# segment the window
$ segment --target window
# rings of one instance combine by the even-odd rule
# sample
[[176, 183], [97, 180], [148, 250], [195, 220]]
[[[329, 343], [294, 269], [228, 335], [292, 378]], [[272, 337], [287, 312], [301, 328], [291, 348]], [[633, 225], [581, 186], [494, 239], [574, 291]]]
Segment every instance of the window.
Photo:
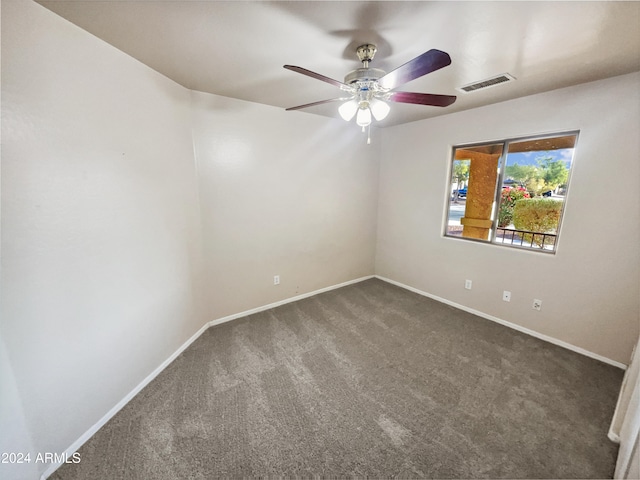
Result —
[[554, 253], [557, 247], [568, 184], [578, 132], [570, 132], [556, 135], [514, 139], [488, 143], [457, 146], [453, 147], [445, 237], [454, 237], [549, 253]]

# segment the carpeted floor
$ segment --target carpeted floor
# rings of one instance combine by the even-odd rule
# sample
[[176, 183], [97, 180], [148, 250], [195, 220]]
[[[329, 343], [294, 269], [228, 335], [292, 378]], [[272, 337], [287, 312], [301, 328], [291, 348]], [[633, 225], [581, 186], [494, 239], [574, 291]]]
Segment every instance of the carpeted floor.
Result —
[[51, 479], [200, 479], [267, 476], [289, 477], [460, 478], [612, 478], [618, 446], [608, 440], [607, 433], [623, 374], [620, 370], [381, 281], [373, 279], [210, 328], [80, 449], [81, 463], [63, 465]]

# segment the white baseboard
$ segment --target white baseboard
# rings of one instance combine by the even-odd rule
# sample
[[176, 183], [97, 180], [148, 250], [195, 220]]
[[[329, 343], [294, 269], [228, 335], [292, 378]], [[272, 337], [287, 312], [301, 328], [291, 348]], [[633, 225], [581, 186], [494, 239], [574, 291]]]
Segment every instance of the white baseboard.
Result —
[[[136, 395], [153, 380], [174, 360], [196, 340], [207, 329], [209, 325], [205, 324], [169, 357], [152, 372], [110, 410], [95, 424], [77, 439], [71, 446], [67, 448], [62, 456], [68, 459], [90, 438], [115, 415]], [[57, 470], [63, 463], [54, 463], [41, 475], [40, 480], [45, 480]]]
[[627, 370], [627, 365], [624, 364], [563, 341], [496, 317], [429, 293], [423, 291], [379, 275], [374, 276], [381, 280], [435, 300], [492, 321], [537, 338], [597, 360], [624, 370]]
[[619, 435], [616, 434], [610, 429], [607, 436], [611, 441], [615, 443], [620, 444], [620, 439]]
[[322, 293], [340, 288], [349, 285], [361, 282], [375, 277], [373, 274], [368, 276], [362, 277], [335, 285], [327, 287], [307, 293], [299, 295], [266, 305], [217, 319], [209, 322], [207, 326], [212, 326], [217, 325], [253, 314], [257, 313], [306, 298]]
[[[110, 410], [95, 424], [83, 434], [70, 446], [65, 451], [62, 457], [67, 458], [71, 458], [73, 454], [103, 426], [114, 416], [136, 395], [153, 380], [172, 362], [198, 338], [210, 327], [249, 315], [263, 311], [332, 290], [373, 278], [375, 275], [369, 275], [293, 297], [235, 314], [223, 317], [209, 322], [202, 327], [167, 359], [160, 365]], [[57, 470], [63, 463], [52, 463], [41, 475], [40, 480], [45, 480]]]

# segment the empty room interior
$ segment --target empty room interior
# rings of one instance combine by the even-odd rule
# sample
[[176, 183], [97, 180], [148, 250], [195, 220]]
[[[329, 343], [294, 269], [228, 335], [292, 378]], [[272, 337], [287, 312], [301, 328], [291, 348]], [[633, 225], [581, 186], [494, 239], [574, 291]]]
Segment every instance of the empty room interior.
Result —
[[640, 329], [640, 2], [279, 2], [40, 0], [1, 0], [1, 156], [0, 477], [8, 479], [188, 479], [253, 477], [488, 478], [639, 478], [640, 385], [637, 347]]

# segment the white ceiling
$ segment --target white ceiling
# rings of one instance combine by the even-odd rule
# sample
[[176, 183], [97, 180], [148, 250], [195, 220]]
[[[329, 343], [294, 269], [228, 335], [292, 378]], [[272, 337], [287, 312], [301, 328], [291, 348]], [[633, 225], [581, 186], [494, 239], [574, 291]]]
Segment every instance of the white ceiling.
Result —
[[[401, 1], [379, 2], [295, 1], [163, 1], [39, 0], [41, 4], [187, 88], [284, 108], [340, 96], [340, 91], [329, 84], [283, 69], [284, 64], [297, 65], [341, 81], [348, 72], [361, 66], [355, 54], [355, 48], [362, 43], [376, 43], [378, 52], [371, 66], [389, 71], [432, 48], [450, 53], [452, 65], [402, 86], [399, 90], [459, 96], [455, 104], [447, 108], [393, 103], [390, 115], [381, 125], [394, 125], [476, 107], [536, 93], [640, 70], [640, 2], [498, 2], [441, 2]], [[516, 77], [517, 81], [471, 93], [460, 93], [456, 87], [506, 72]], [[337, 116], [337, 103], [301, 110], [328, 116]]]

